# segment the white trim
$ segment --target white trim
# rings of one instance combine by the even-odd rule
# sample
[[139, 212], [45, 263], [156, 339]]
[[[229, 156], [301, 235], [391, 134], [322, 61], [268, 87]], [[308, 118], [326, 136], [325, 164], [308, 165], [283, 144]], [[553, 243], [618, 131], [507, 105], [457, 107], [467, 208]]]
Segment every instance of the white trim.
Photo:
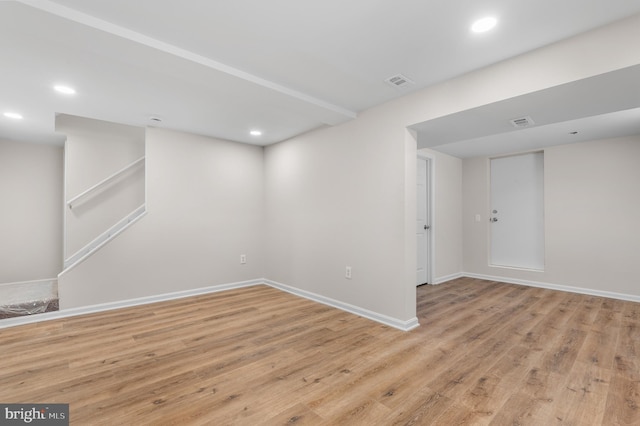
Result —
[[362, 308], [301, 289], [296, 288], [270, 280], [264, 279], [265, 284], [277, 289], [323, 304], [369, 319], [406, 332], [420, 326], [417, 317], [404, 321], [381, 314]]
[[89, 314], [171, 300], [234, 289], [259, 285], [267, 285], [276, 289], [282, 291], [356, 315], [404, 331], [408, 331], [420, 326], [417, 316], [404, 321], [333, 299], [283, 284], [278, 282], [260, 278], [258, 279], [181, 291], [112, 302], [61, 310], [34, 315], [3, 319], [0, 323], [0, 329], [38, 322]]
[[71, 199], [67, 201], [67, 205], [69, 209], [72, 209], [74, 204], [80, 200], [86, 197], [91, 193], [101, 188], [122, 175], [131, 169], [135, 167], [140, 164], [144, 164], [145, 160], [145, 156], [143, 156], [119, 170], [115, 172]]
[[435, 171], [436, 165], [435, 156], [430, 154], [418, 151], [417, 158], [425, 160], [427, 163], [428, 194], [427, 205], [429, 221], [429, 232], [427, 235], [429, 247], [428, 264], [427, 284], [436, 284], [435, 273], [435, 257], [436, 253], [435, 246], [435, 231], [436, 227], [435, 204]]
[[79, 264], [99, 249], [115, 238], [139, 220], [146, 215], [146, 206], [142, 205], [119, 221], [106, 231], [101, 234], [92, 241], [64, 261], [64, 269], [58, 276], [58, 278]]
[[57, 16], [79, 23], [134, 42], [204, 66], [209, 68], [255, 84], [272, 90], [338, 115], [340, 119], [326, 119], [324, 123], [332, 125], [340, 123], [347, 119], [357, 118], [357, 113], [348, 109], [290, 88], [222, 63], [169, 43], [164, 42], [124, 27], [48, 0], [18, 0], [22, 3]]
[[24, 316], [0, 320], [0, 329], [43, 321], [52, 320], [118, 309], [172, 300], [199, 295], [264, 284], [264, 279], [253, 280], [212, 286], [201, 288], [138, 298], [68, 309], [28, 316]]
[[[245, 281], [218, 285], [188, 290], [100, 304], [33, 315], [4, 319], [0, 320], [0, 329], [39, 322], [64, 318], [171, 300], [234, 289], [262, 285], [267, 285], [276, 289], [351, 313], [403, 331], [408, 331], [420, 326], [417, 317], [404, 321], [333, 299], [270, 280], [264, 279], [256, 279]], [[640, 302], [640, 295], [635, 295], [597, 290], [592, 289], [502, 277], [462, 272], [440, 277], [434, 280], [434, 284], [439, 284], [459, 278], [466, 277], [548, 289], [636, 302]], [[25, 283], [56, 282], [56, 279], [44, 279], [40, 280], [0, 284], [0, 286]]]
[[456, 279], [461, 278], [465, 276], [463, 273], [455, 273], [453, 274], [452, 274], [440, 277], [434, 279], [432, 284], [436, 285], [440, 284]]
[[266, 279], [256, 279], [252, 280], [213, 286], [138, 298], [68, 309], [34, 315], [4, 319], [0, 321], [0, 329], [33, 323], [70, 317], [159, 302], [235, 289], [260, 285], [267, 285], [276, 289], [351, 313], [403, 331], [408, 331], [420, 326], [417, 317], [404, 321], [381, 314], [323, 296]]
[[6, 283], [0, 283], [0, 287], [6, 286], [17, 285], [29, 284], [48, 283], [55, 283], [57, 282], [57, 278], [51, 278], [47, 279], [43, 279], [33, 280], [14, 282]]
[[[62, 247], [61, 260], [63, 264], [67, 251], [67, 218], [68, 208], [64, 202], [61, 206], [63, 215], [62, 232]], [[67, 154], [67, 138], [65, 134], [65, 139], [63, 147], [63, 189], [63, 200], [67, 200], [67, 185], [68, 169], [67, 165], [68, 161]]]
[[554, 290], [609, 298], [635, 302], [640, 302], [640, 295], [636, 295], [612, 292], [564, 285], [517, 279], [512, 278], [470, 273], [463, 272], [460, 276], [485, 280], [494, 281], [527, 286]]
[[436, 160], [434, 155], [427, 153], [418, 151], [417, 157], [428, 161], [428, 173], [429, 195], [428, 204], [430, 223], [430, 231], [428, 235], [430, 247], [429, 248], [429, 270], [427, 278], [429, 284], [436, 284], [435, 271], [435, 259], [436, 255], [435, 240], [435, 234], [437, 225], [435, 207], [435, 200], [436, 186], [435, 182], [436, 178]]

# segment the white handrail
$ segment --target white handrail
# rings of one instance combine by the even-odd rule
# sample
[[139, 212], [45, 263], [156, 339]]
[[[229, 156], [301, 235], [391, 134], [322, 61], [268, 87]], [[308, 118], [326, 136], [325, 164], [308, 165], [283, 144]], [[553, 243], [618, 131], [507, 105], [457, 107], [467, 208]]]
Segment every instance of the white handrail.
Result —
[[64, 261], [64, 270], [59, 276], [63, 274], [89, 256], [121, 233], [127, 228], [139, 220], [142, 216], [146, 214], [146, 206], [143, 204], [137, 208], [86, 245]]
[[130, 169], [134, 167], [139, 164], [145, 160], [145, 155], [135, 161], [114, 173], [91, 187], [66, 202], [68, 206], [71, 210], [74, 203], [91, 193], [102, 187]]

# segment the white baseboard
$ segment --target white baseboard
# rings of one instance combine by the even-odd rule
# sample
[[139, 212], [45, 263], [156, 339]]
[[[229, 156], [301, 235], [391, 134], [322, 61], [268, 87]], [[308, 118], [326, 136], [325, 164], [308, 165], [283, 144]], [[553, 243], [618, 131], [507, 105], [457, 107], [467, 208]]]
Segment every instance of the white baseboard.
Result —
[[[258, 285], [267, 285], [280, 290], [366, 318], [403, 331], [408, 331], [420, 326], [417, 317], [404, 321], [330, 298], [267, 279], [255, 279], [239, 282], [212, 286], [139, 298], [50, 312], [34, 315], [4, 319], [0, 321], [0, 329], [43, 321], [51, 320], [153, 303], [240, 288]], [[440, 277], [434, 280], [433, 284], [440, 284], [462, 277], [466, 277], [562, 291], [636, 302], [640, 302], [640, 296], [606, 291], [541, 282], [463, 272]], [[24, 283], [38, 283], [55, 282], [55, 279], [50, 279]], [[22, 283], [7, 283], [0, 286], [22, 284]]]
[[258, 285], [268, 285], [279, 290], [283, 291], [354, 314], [404, 331], [408, 331], [419, 326], [417, 317], [404, 321], [394, 318], [310, 292], [285, 285], [274, 281], [263, 279], [256, 279], [247, 281], [225, 284], [189, 290], [126, 300], [63, 310], [27, 316], [4, 319], [0, 321], [0, 329], [43, 321], [51, 320], [136, 306], [205, 294]]
[[263, 279], [245, 281], [212, 286], [176, 292], [119, 301], [93, 305], [84, 307], [73, 308], [27, 316], [23, 316], [5, 319], [0, 320], [0, 329], [20, 325], [81, 315], [88, 314], [141, 305], [171, 300], [234, 289], [264, 284]]
[[569, 286], [549, 283], [525, 280], [479, 274], [469, 273], [461, 273], [461, 276], [480, 279], [534, 287], [575, 293], [609, 298], [635, 302], [640, 302], [640, 296], [628, 294], [605, 291], [586, 288]]
[[431, 284], [434, 285], [445, 283], [445, 282], [460, 278], [464, 276], [463, 273], [454, 273], [456, 274], [452, 274], [440, 277], [435, 278]]
[[11, 286], [27, 284], [38, 284], [53, 283], [57, 282], [57, 278], [50, 278], [46, 279], [42, 279], [25, 281], [14, 282], [4, 283], [0, 283], [0, 287], [7, 286]]
[[327, 297], [270, 280], [264, 280], [265, 284], [277, 289], [323, 304], [369, 319], [403, 331], [408, 331], [420, 326], [417, 317], [404, 321], [381, 314]]
[[127, 229], [132, 226], [144, 217], [147, 213], [145, 204], [143, 204], [111, 227], [70, 257], [64, 260], [64, 270], [57, 276], [60, 277], [64, 275], [95, 253], [125, 231]]

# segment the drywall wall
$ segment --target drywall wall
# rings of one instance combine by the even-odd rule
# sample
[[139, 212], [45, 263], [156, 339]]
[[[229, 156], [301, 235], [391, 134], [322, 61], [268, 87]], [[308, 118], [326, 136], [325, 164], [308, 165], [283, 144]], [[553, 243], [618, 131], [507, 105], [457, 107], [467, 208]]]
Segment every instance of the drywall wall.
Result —
[[[255, 279], [263, 276], [263, 148], [155, 128], [149, 128], [146, 135], [147, 215], [85, 261], [59, 277], [60, 304], [63, 309], [137, 298]], [[240, 265], [240, 254], [247, 254], [246, 265]]]
[[434, 181], [433, 188], [433, 199], [432, 236], [436, 249], [433, 255], [432, 273], [433, 283], [441, 283], [460, 273], [462, 269], [462, 246], [463, 242], [462, 231], [462, 159], [428, 149], [421, 149], [417, 153], [432, 159], [432, 172]]
[[[147, 145], [148, 216], [61, 280], [61, 293], [72, 307], [263, 277], [407, 322], [415, 317], [415, 178], [416, 143], [405, 127], [426, 120], [640, 63], [640, 52], [632, 42], [640, 37], [640, 15], [425, 89], [361, 113], [357, 119], [342, 125], [321, 129], [266, 148], [262, 164], [262, 149], [160, 130], [150, 130]], [[459, 217], [463, 217], [459, 199], [460, 163], [452, 158], [436, 162], [436, 167], [445, 177], [435, 184], [437, 197], [449, 197], [448, 208], [436, 206], [437, 215], [448, 222], [436, 242], [436, 276], [454, 276], [462, 261], [456, 241], [460, 239]], [[237, 157], [237, 171], [248, 174], [242, 179], [229, 179], [217, 172], [214, 179], [228, 183], [209, 192], [202, 186], [211, 181], [212, 170], [203, 164], [204, 158], [223, 167]], [[207, 200], [203, 205], [188, 196], [193, 191], [230, 199], [223, 213], [216, 210], [216, 203]], [[245, 268], [236, 263], [239, 250], [247, 252], [249, 262]], [[248, 194], [253, 192], [265, 198], [265, 211]], [[261, 226], [266, 226], [265, 250], [260, 237]], [[344, 278], [345, 266], [352, 266], [352, 279]], [[261, 192], [263, 176], [265, 191]]]
[[[468, 273], [568, 286], [593, 290], [640, 296], [636, 276], [637, 263], [640, 250], [640, 228], [636, 225], [640, 208], [640, 169], [637, 164], [640, 157], [640, 135], [636, 136], [587, 142], [552, 147], [544, 149], [545, 270], [540, 272], [489, 266], [489, 223], [486, 219], [489, 212], [489, 158], [476, 158], [463, 161], [463, 187], [464, 271]], [[484, 220], [475, 223], [474, 214], [480, 214]]]
[[[265, 148], [267, 244], [269, 248], [266, 252], [266, 275], [269, 279], [328, 297], [401, 320], [408, 320], [415, 315], [415, 301], [412, 314], [406, 314], [404, 276], [397, 275], [404, 270], [405, 152], [402, 137], [403, 128], [387, 127], [372, 115], [371, 120], [364, 116], [345, 125], [307, 134], [294, 140], [273, 145]], [[346, 265], [352, 267], [352, 279], [345, 278]], [[415, 168], [416, 154], [414, 145], [412, 159]], [[415, 170], [412, 195], [415, 199]], [[415, 210], [413, 223], [415, 251]], [[413, 273], [415, 282], [415, 262]]]
[[[266, 264], [267, 277], [285, 284], [343, 301], [402, 320], [415, 316], [415, 306], [410, 306], [411, 294], [415, 294], [415, 224], [415, 196], [415, 180], [408, 171], [417, 154], [417, 144], [407, 133], [406, 127], [427, 120], [640, 63], [640, 50], [635, 49], [634, 40], [640, 39], [640, 16], [636, 16], [422, 90], [360, 113], [357, 119], [339, 126], [318, 130], [266, 148], [266, 210], [268, 250]], [[453, 276], [462, 272], [460, 219], [462, 215], [460, 162], [450, 159], [439, 161], [434, 165], [444, 177], [436, 182], [436, 197], [444, 197], [448, 206], [436, 205], [436, 222], [439, 216], [447, 224], [436, 238], [435, 253], [436, 277]], [[351, 280], [343, 278], [346, 265], [352, 266], [353, 276]]]
[[378, 111], [383, 120], [391, 122], [395, 120], [410, 125], [503, 100], [631, 66], [640, 64], [640, 49], [636, 49], [636, 42], [640, 37], [640, 14], [600, 28], [544, 47], [424, 89], [402, 97], [366, 112]]
[[627, 294], [640, 295], [637, 276], [637, 267], [640, 256], [640, 230], [638, 223], [640, 208], [640, 168], [637, 163], [640, 158], [640, 134], [632, 137], [581, 143], [550, 148], [545, 153], [545, 178], [548, 182], [545, 188], [545, 223], [548, 240], [546, 252], [550, 282]]
[[[61, 114], [56, 117], [56, 131], [66, 135], [65, 150], [65, 197], [67, 202], [143, 156], [145, 152], [144, 144], [145, 128], [137, 127], [80, 117]], [[65, 259], [67, 259], [143, 204], [145, 199], [144, 163], [140, 164], [111, 182], [78, 201], [71, 208], [65, 206]]]
[[0, 283], [6, 283], [53, 278], [62, 270], [63, 147], [4, 140], [0, 140], [0, 197], [2, 204], [0, 211]]

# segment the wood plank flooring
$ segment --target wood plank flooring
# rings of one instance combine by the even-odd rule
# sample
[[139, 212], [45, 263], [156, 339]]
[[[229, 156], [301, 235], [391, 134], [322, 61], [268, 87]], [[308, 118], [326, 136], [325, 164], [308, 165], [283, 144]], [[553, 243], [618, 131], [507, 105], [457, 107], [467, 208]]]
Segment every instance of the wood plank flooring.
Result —
[[640, 304], [588, 296], [465, 278], [437, 286], [418, 287], [418, 312], [421, 328], [404, 332], [264, 286], [255, 287], [0, 330], [0, 403], [70, 403], [71, 425], [531, 425], [640, 425]]

